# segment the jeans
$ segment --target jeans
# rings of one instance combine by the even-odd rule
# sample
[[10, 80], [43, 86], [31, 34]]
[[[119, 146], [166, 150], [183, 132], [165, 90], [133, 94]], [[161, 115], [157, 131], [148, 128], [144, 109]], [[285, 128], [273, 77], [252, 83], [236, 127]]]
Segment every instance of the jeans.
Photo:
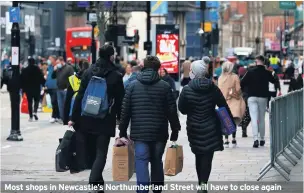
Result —
[[249, 97], [248, 102], [249, 110], [252, 123], [252, 128], [253, 136], [254, 140], [259, 140], [258, 135], [259, 133], [260, 137], [260, 140], [264, 140], [265, 134], [265, 116], [268, 99], [269, 98], [253, 97]]
[[196, 159], [196, 168], [198, 179], [199, 184], [206, 183], [208, 182], [212, 167], [212, 162], [214, 154], [214, 152], [210, 152], [210, 153], [201, 154], [197, 154], [195, 155]]
[[[137, 185], [150, 185], [150, 183], [156, 185], [164, 185], [164, 177], [163, 166], [162, 157], [165, 149], [166, 143], [167, 142], [156, 142], [158, 141], [151, 142], [135, 141], [135, 164], [137, 181]], [[150, 161], [151, 167], [151, 180], [150, 182], [149, 169], [148, 167]], [[150, 191], [146, 190], [138, 190], [137, 193], [147, 193]], [[162, 192], [160, 191], [154, 191], [154, 193], [158, 192]]]
[[66, 90], [57, 90], [57, 95], [58, 107], [61, 120], [64, 120], [64, 106], [66, 95]]
[[55, 89], [49, 89], [48, 88], [47, 93], [50, 94], [52, 107], [52, 118], [57, 119], [61, 118], [60, 117], [58, 106], [57, 95], [57, 90]]
[[39, 92], [35, 93], [30, 92], [26, 92], [26, 94], [28, 102], [28, 105], [29, 115], [31, 119], [33, 116], [33, 99], [34, 101], [34, 113], [37, 114], [37, 111], [39, 106], [40, 98], [40, 94]]

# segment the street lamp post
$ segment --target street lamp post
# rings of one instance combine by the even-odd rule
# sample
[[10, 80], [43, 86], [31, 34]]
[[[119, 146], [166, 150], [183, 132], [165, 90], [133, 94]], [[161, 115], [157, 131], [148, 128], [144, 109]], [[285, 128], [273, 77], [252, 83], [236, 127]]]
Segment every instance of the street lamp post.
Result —
[[[20, 125], [20, 30], [18, 22], [13, 22], [11, 32], [11, 42], [12, 60], [11, 64], [12, 70], [12, 75], [10, 87], [11, 87], [9, 91], [11, 107], [11, 130], [10, 134], [7, 139], [7, 140], [14, 141], [22, 141], [23, 137], [21, 136]], [[18, 8], [18, 3], [17, 1], [13, 1], [13, 8]]]
[[96, 27], [97, 23], [97, 15], [95, 10], [94, 9], [94, 2], [91, 2], [91, 7], [89, 8], [91, 8], [89, 12], [87, 13], [88, 15], [87, 19], [89, 23], [90, 23], [92, 27], [91, 36], [91, 50], [92, 60], [92, 64], [96, 63], [96, 44], [94, 32], [94, 28]]

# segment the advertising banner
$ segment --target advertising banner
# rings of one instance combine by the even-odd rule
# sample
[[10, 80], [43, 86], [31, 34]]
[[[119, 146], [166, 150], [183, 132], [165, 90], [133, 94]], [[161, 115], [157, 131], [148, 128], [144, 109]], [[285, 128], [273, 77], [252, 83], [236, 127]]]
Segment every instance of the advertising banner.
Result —
[[175, 74], [179, 73], [179, 29], [178, 25], [156, 25], [156, 56], [160, 59], [162, 68], [164, 68], [171, 74]]

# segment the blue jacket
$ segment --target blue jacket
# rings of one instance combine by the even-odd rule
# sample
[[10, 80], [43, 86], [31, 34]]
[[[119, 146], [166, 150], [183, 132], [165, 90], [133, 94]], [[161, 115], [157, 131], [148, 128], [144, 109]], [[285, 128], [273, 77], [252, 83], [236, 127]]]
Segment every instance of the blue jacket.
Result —
[[136, 72], [133, 72], [129, 78], [129, 79], [124, 82], [124, 88], [126, 89], [129, 84], [133, 81], [136, 80], [137, 74]]
[[54, 67], [51, 65], [49, 65], [47, 70], [48, 72], [46, 81], [45, 86], [49, 89], [57, 89], [57, 81], [56, 79], [52, 79], [52, 77], [51, 77], [54, 70]]

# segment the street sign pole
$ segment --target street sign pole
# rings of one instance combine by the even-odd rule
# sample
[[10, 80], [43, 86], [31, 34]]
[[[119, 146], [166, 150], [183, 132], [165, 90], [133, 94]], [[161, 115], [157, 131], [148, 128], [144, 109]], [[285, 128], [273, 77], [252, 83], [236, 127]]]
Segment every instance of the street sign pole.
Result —
[[12, 71], [12, 77], [9, 91], [11, 107], [11, 130], [10, 134], [7, 139], [7, 140], [14, 141], [22, 141], [23, 139], [21, 135], [20, 128], [20, 31], [19, 24], [18, 24], [20, 17], [19, 13], [20, 14], [17, 1], [13, 1], [13, 6], [10, 12], [11, 21], [13, 22], [11, 32], [11, 43], [12, 59], [11, 63]]

